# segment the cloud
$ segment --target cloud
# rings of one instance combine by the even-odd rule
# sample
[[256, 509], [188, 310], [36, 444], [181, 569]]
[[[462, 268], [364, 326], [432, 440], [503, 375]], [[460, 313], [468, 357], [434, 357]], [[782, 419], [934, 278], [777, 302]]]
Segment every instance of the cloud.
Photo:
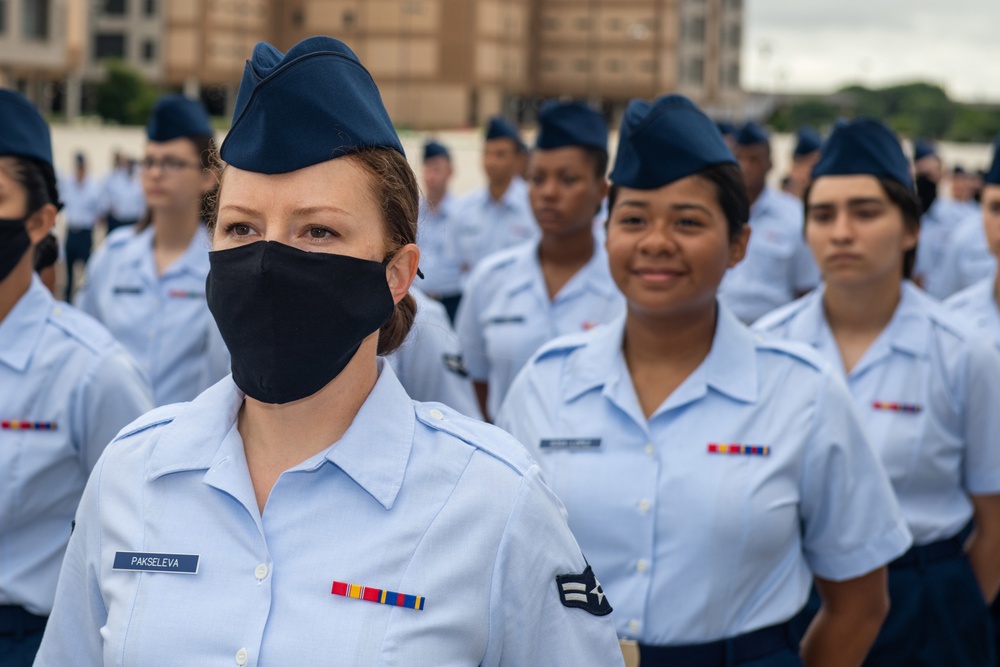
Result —
[[744, 85], [751, 90], [827, 92], [856, 81], [875, 86], [902, 81], [925, 80], [943, 85], [955, 99], [1000, 101], [1000, 76], [991, 64], [1000, 62], [1000, 41], [995, 34], [1000, 21], [1000, 3], [995, 0], [964, 0], [960, 8], [934, 0], [840, 0], [834, 2], [811, 0], [789, 3], [784, 0], [755, 0], [746, 4], [744, 52]]

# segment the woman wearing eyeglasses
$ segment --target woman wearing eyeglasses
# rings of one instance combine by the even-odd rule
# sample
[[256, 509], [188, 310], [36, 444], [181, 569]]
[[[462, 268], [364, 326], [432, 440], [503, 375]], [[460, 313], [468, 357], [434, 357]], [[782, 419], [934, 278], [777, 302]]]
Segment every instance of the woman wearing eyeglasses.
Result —
[[157, 406], [190, 400], [230, 371], [228, 354], [206, 304], [205, 283], [209, 268], [209, 238], [203, 223], [204, 213], [217, 185], [213, 132], [203, 106], [195, 101], [176, 95], [162, 98], [155, 107], [147, 129], [148, 141], [142, 167], [142, 182], [148, 208], [147, 216], [137, 225], [114, 231], [88, 265], [86, 284], [77, 298], [77, 306], [101, 321], [132, 354], [149, 377]]

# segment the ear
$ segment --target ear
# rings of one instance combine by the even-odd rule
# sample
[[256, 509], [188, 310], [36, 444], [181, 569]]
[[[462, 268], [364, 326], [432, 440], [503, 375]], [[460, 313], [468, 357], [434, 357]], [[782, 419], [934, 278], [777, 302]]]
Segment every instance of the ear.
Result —
[[751, 233], [751, 228], [749, 224], [744, 224], [743, 228], [737, 236], [731, 240], [729, 247], [729, 257], [728, 268], [732, 268], [745, 258], [747, 248]]
[[393, 297], [394, 303], [398, 303], [407, 293], [415, 278], [419, 263], [420, 252], [416, 244], [410, 243], [398, 249], [386, 268], [386, 274], [388, 285]]
[[26, 228], [30, 237], [32, 246], [36, 245], [51, 232], [55, 224], [57, 209], [53, 204], [46, 204], [27, 218], [26, 223]]
[[907, 225], [904, 231], [902, 246], [904, 251], [908, 251], [916, 248], [919, 240], [920, 232], [919, 228], [911, 228]]

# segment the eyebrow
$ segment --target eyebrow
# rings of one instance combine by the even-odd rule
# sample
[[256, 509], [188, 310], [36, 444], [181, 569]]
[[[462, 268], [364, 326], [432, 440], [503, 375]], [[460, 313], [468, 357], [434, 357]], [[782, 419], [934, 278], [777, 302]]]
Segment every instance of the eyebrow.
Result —
[[[874, 204], [879, 204], [883, 205], [887, 203], [885, 199], [877, 197], [859, 197], [857, 198], [852, 198], [847, 201], [847, 207], [853, 207]], [[833, 202], [820, 202], [807, 205], [807, 210], [811, 210], [823, 208], [834, 208], [837, 204]]]
[[[710, 214], [712, 213], [705, 207], [699, 204], [691, 203], [678, 203], [668, 206], [673, 211], [679, 211], [698, 210]], [[647, 209], [651, 207], [650, 203], [646, 201], [636, 200], [627, 200], [616, 203], [615, 208], [630, 206]]]
[[[334, 206], [323, 205], [321, 206], [303, 207], [295, 209], [290, 213], [294, 216], [301, 217], [324, 213], [332, 213], [347, 214], [347, 211]], [[235, 204], [229, 204], [220, 208], [220, 212], [225, 211], [231, 211], [250, 216], [260, 215], [260, 211]]]

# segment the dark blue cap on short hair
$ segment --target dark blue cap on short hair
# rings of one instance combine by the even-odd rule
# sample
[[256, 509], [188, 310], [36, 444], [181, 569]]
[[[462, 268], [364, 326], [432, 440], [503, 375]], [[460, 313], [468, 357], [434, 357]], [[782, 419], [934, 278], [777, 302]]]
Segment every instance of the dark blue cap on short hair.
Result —
[[389, 148], [404, 156], [404, 151], [373, 79], [350, 48], [340, 41], [329, 37], [316, 36], [301, 41], [284, 54], [268, 43], [258, 43], [246, 65], [236, 101], [233, 125], [221, 148], [221, 157], [227, 163], [243, 170], [267, 174], [286, 173], [351, 154], [365, 148]]
[[914, 141], [913, 152], [913, 160], [918, 161], [926, 157], [937, 155], [936, 149], [932, 143], [923, 139], [918, 139]]
[[985, 174], [983, 178], [984, 184], [995, 185], [1000, 185], [1000, 137], [997, 137], [993, 145], [993, 159], [991, 167]]
[[207, 136], [211, 137], [214, 133], [207, 113], [200, 101], [193, 100], [182, 95], [168, 95], [159, 99], [154, 108], [147, 126], [147, 136], [150, 141], [157, 142], [165, 142], [184, 137]]
[[559, 102], [553, 101], [544, 104], [539, 113], [539, 130], [535, 145], [537, 149], [548, 150], [572, 146], [607, 150], [607, 126], [602, 116], [595, 110], [583, 102]]
[[769, 137], [766, 131], [759, 125], [753, 121], [749, 121], [740, 128], [736, 134], [735, 140], [737, 145], [742, 146], [748, 146], [769, 143]]
[[447, 147], [441, 143], [433, 140], [427, 140], [424, 145], [423, 160], [425, 161], [435, 157], [443, 156], [450, 159], [450, 153]]
[[659, 97], [652, 103], [641, 100], [631, 100], [622, 119], [618, 151], [610, 178], [615, 185], [646, 190], [655, 189], [719, 164], [737, 164], [716, 125], [686, 97], [675, 94]]
[[823, 147], [820, 159], [811, 173], [814, 179], [825, 176], [862, 174], [889, 178], [909, 187], [913, 187], [909, 163], [894, 133], [882, 123], [873, 119], [863, 118], [836, 125]]
[[501, 116], [495, 116], [489, 119], [487, 127], [485, 141], [500, 139], [510, 139], [516, 142], [520, 146], [524, 146], [518, 131], [511, 123]]
[[817, 131], [811, 127], [807, 126], [803, 126], [797, 130], [797, 139], [793, 154], [796, 157], [801, 157], [820, 150], [822, 146], [822, 139]]
[[48, 125], [35, 105], [16, 91], [0, 89], [0, 155], [24, 158], [32, 160], [39, 165], [44, 174], [52, 203], [58, 203], [58, 197], [53, 160], [50, 130]]

